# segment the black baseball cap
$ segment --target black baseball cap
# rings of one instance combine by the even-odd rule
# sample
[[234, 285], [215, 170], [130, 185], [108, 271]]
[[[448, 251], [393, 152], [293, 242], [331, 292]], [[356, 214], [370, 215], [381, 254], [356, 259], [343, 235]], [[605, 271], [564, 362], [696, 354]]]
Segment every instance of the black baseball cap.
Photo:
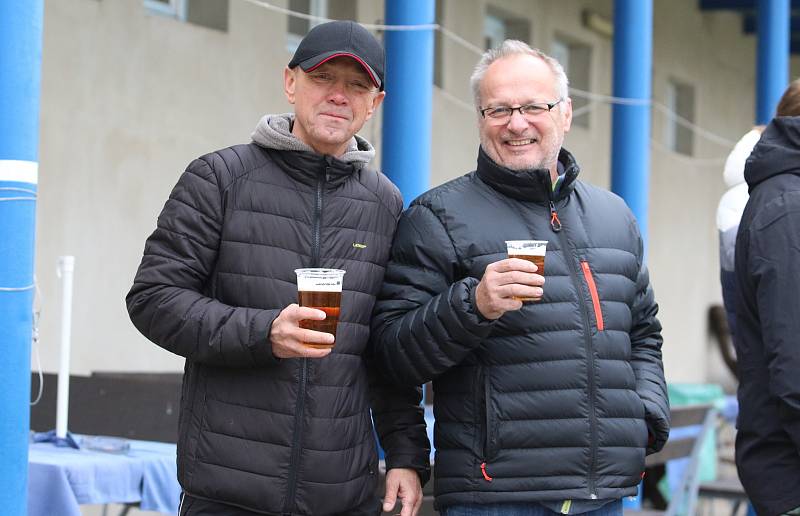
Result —
[[367, 73], [374, 84], [382, 91], [384, 87], [384, 49], [375, 37], [366, 29], [358, 23], [351, 21], [331, 21], [313, 27], [300, 43], [288, 65], [289, 69], [300, 66], [303, 71], [309, 72], [331, 59], [342, 56], [350, 57], [358, 61]]

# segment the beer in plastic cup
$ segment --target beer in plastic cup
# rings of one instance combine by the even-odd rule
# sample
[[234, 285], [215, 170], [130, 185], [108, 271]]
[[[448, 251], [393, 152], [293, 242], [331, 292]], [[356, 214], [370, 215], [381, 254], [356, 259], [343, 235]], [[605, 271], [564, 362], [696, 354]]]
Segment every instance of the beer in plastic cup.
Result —
[[[544, 274], [544, 266], [546, 250], [548, 241], [538, 240], [513, 240], [511, 241], [506, 241], [508, 257], [526, 260], [535, 264], [538, 269], [536, 273], [543, 276]], [[520, 297], [515, 296], [514, 299], [522, 301], [534, 301], [534, 298]]]
[[[324, 320], [305, 319], [300, 321], [300, 327], [317, 331], [329, 333], [335, 337], [340, 310], [343, 279], [345, 271], [337, 269], [313, 268], [295, 269], [297, 277], [298, 295], [298, 302], [300, 306], [314, 308], [325, 312], [326, 316]], [[308, 346], [325, 349], [332, 348], [334, 344], [303, 343]]]

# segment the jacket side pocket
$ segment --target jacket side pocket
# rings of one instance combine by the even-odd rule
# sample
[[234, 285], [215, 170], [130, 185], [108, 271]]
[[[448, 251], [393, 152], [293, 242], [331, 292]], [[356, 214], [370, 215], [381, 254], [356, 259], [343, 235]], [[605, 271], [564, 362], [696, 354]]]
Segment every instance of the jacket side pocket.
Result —
[[603, 316], [598, 293], [594, 279], [588, 261], [582, 260], [580, 263], [591, 297], [596, 321], [597, 331], [604, 331], [604, 325]]
[[483, 459], [488, 462], [496, 456], [498, 445], [498, 441], [497, 430], [491, 407], [491, 381], [489, 376], [484, 370], [483, 377], [484, 399], [484, 422], [485, 434]]

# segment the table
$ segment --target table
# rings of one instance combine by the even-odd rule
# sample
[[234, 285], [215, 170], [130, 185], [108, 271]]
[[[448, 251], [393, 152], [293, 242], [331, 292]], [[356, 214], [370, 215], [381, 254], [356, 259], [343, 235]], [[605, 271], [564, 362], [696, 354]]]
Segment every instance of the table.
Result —
[[[28, 516], [81, 516], [80, 504], [139, 504], [140, 509], [176, 515], [179, 504], [181, 490], [177, 480], [176, 445], [149, 441], [130, 440], [130, 450], [124, 454], [118, 454], [56, 446], [51, 443], [30, 443], [29, 451]], [[79, 443], [83, 436], [76, 436]]]

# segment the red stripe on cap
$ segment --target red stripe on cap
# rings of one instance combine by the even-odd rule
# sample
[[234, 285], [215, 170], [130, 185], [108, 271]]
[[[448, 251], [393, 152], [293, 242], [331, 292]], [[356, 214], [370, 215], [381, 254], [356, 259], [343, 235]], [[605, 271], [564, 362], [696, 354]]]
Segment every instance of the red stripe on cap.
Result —
[[371, 69], [367, 63], [358, 56], [354, 54], [350, 53], [338, 53], [330, 56], [326, 58], [314, 66], [304, 71], [309, 72], [314, 70], [323, 64], [332, 59], [338, 57], [344, 56], [351, 57], [360, 63], [369, 76], [371, 80], [376, 87], [380, 88], [380, 84], [371, 71]]

